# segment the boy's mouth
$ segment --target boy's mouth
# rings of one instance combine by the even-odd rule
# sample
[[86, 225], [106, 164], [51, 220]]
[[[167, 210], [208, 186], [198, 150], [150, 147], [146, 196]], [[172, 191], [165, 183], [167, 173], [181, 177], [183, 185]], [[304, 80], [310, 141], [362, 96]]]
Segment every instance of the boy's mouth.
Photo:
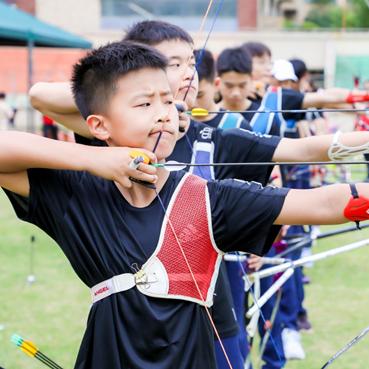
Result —
[[178, 90], [181, 92], [187, 92], [189, 90], [196, 91], [195, 87], [192, 85], [187, 85], [182, 87]]
[[174, 134], [174, 131], [170, 129], [154, 129], [154, 130], [150, 132], [149, 136], [152, 136], [160, 134], [161, 131], [163, 135], [165, 133], [172, 135]]

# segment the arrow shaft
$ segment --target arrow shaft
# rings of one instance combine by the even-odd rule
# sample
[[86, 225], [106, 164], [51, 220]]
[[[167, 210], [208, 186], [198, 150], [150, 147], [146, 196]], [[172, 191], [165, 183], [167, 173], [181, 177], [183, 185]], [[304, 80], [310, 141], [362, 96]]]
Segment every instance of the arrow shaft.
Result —
[[[232, 111], [223, 110], [219, 111], [206, 111], [206, 114], [225, 114], [230, 112], [233, 113], [237, 113], [241, 114], [250, 113], [256, 114], [257, 113], [292, 113], [296, 114], [301, 113], [325, 112], [330, 113], [337, 112], [348, 113], [365, 112], [369, 112], [369, 108], [356, 109], [350, 108], [345, 109], [318, 109], [314, 110], [310, 109], [293, 109], [271, 110], [254, 110]], [[193, 115], [192, 110], [185, 112], [190, 115]], [[202, 114], [197, 115], [201, 116]]]
[[286, 165], [350, 165], [369, 164], [369, 161], [308, 161], [306, 162], [241, 162], [209, 163], [182, 163], [184, 162], [161, 164], [163, 165], [157, 164], [154, 166], [161, 167], [171, 167], [175, 166], [194, 167], [194, 166], [201, 167], [206, 167], [210, 166], [214, 167], [221, 166], [258, 166], [265, 165], [263, 166]]
[[35, 354], [33, 350], [26, 346], [20, 346], [20, 347], [24, 352], [30, 356], [35, 358], [50, 368], [55, 369], [62, 369], [62, 368], [50, 359], [43, 354], [40, 354], [40, 352], [38, 352]]

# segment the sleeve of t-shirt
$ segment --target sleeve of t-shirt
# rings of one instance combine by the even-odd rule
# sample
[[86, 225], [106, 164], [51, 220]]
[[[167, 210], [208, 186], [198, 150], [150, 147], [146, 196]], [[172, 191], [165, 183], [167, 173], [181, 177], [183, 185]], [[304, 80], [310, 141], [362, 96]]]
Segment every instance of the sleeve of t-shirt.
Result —
[[30, 185], [30, 193], [28, 197], [23, 197], [12, 192], [4, 189], [15, 211], [18, 218], [36, 225], [51, 235], [53, 229], [57, 229], [57, 225], [62, 218], [68, 206], [69, 200], [77, 190], [84, 172], [64, 171], [41, 169], [29, 169], [27, 172]]
[[[304, 94], [298, 91], [291, 89], [284, 89], [286, 88], [282, 89], [282, 109], [285, 110], [301, 110], [303, 107]], [[304, 114], [300, 113], [284, 113], [283, 115], [285, 119], [292, 119], [298, 121], [304, 119]]]
[[273, 242], [271, 235], [276, 233], [271, 232], [275, 220], [278, 216], [283, 206], [288, 189], [271, 187], [263, 187], [258, 183], [228, 179], [228, 180], [208, 182], [208, 186], [212, 215], [212, 223], [214, 239], [218, 248], [225, 252], [236, 251], [242, 251], [259, 255], [263, 255], [267, 253]]
[[[275, 151], [281, 139], [280, 137], [276, 136], [264, 135], [249, 131], [240, 129], [216, 132], [219, 136], [216, 143], [216, 147], [222, 149], [217, 149], [215, 155], [215, 160], [218, 162], [271, 162]], [[250, 165], [243, 165], [241, 166], [224, 166], [220, 170], [228, 172], [222, 176], [217, 178], [235, 178], [247, 181], [255, 181], [266, 184], [271, 172], [274, 166]]]
[[100, 146], [104, 147], [108, 145], [103, 141], [99, 140], [96, 138], [87, 138], [80, 135], [76, 133], [74, 133], [75, 142], [79, 144], [81, 144], [91, 146]]

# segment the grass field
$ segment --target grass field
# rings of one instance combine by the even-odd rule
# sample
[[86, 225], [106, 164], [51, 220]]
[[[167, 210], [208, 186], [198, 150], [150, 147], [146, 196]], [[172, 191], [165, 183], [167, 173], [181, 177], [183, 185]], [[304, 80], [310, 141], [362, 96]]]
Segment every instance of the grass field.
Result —
[[[90, 303], [89, 292], [75, 276], [67, 261], [53, 241], [33, 227], [17, 220], [3, 194], [0, 190], [0, 273], [1, 277], [0, 290], [0, 365], [5, 369], [30, 369], [43, 368], [42, 364], [26, 356], [10, 342], [10, 337], [14, 332], [34, 341], [39, 347], [65, 369], [72, 368], [84, 329]], [[307, 356], [306, 360], [288, 363], [287, 369], [320, 369], [326, 360], [367, 325], [369, 325], [369, 286], [368, 279], [369, 250], [365, 248], [321, 261], [307, 271], [313, 282], [306, 290], [306, 303], [314, 328], [312, 333], [302, 335]], [[369, 365], [369, 336], [333, 364], [330, 368], [349, 369], [367, 369]], [[317, 252], [369, 237], [369, 230], [331, 238], [319, 243], [312, 251]], [[32, 234], [37, 238], [34, 247], [34, 272], [36, 276], [36, 283], [29, 285], [25, 282], [30, 272], [30, 239]]]

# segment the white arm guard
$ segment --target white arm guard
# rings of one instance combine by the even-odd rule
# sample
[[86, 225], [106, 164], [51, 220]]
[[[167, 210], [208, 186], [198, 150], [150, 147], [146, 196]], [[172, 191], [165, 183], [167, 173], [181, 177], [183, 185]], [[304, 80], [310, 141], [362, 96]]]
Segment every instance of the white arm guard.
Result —
[[359, 146], [354, 146], [352, 147], [346, 146], [339, 142], [339, 138], [342, 132], [338, 131], [337, 131], [334, 136], [332, 142], [332, 143], [328, 151], [328, 156], [332, 161], [336, 161], [343, 160], [350, 157], [358, 154], [362, 154], [369, 153], [369, 142]]

